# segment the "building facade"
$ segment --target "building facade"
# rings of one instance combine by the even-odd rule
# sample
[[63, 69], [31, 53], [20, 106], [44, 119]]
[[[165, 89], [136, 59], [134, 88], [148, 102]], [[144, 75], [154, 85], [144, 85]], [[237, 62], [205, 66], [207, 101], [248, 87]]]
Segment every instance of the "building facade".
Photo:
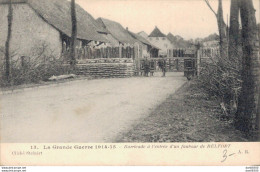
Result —
[[168, 49], [173, 49], [174, 47], [174, 46], [171, 42], [166, 36], [166, 35], [161, 32], [156, 26], [155, 28], [148, 37], [149, 42], [150, 42], [154, 45], [160, 49], [159, 52], [159, 56], [162, 57], [166, 57], [167, 55]]
[[[62, 0], [46, 0], [42, 1], [38, 0], [16, 0], [12, 2], [13, 15], [12, 26], [10, 45], [10, 53], [17, 55], [12, 59], [16, 59], [24, 56], [32, 58], [38, 55], [38, 51], [46, 56], [51, 56], [56, 58], [60, 58], [65, 50], [67, 52], [70, 44], [71, 30], [70, 1]], [[79, 6], [76, 4], [76, 10], [78, 22], [77, 46], [84, 46], [93, 41], [107, 42], [107, 39], [102, 35], [106, 32], [96, 24], [94, 18]], [[5, 0], [0, 0], [0, 48], [3, 49], [7, 38], [8, 30], [8, 19], [7, 19], [9, 8], [9, 1]]]
[[[12, 4], [13, 12], [13, 16], [11, 36], [10, 45], [10, 50], [11, 54], [15, 53], [20, 55], [18, 56], [32, 56], [37, 49], [42, 47], [46, 47], [45, 51], [46, 55], [60, 56], [62, 51], [62, 41], [61, 36], [59, 31], [47, 23], [39, 16], [35, 12], [28, 4], [24, 3], [24, 4]], [[3, 3], [0, 7], [0, 47], [5, 47], [5, 43], [7, 38], [8, 26], [7, 16], [8, 14], [8, 5]]]

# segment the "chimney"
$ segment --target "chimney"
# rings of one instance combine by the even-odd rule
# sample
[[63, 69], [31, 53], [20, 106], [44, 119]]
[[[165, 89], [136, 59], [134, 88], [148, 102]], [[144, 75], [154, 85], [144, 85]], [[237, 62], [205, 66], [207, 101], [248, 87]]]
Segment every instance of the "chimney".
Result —
[[128, 31], [128, 27], [126, 27], [127, 32]]

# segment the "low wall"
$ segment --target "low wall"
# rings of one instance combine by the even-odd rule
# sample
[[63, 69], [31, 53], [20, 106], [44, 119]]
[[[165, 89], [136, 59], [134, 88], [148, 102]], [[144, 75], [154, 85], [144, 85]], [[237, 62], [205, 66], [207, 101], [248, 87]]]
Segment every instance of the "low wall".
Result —
[[88, 59], [83, 61], [79, 61], [77, 65], [76, 64], [76, 69], [77, 75], [82, 75], [89, 76], [97, 78], [117, 78], [130, 77], [134, 75], [135, 67], [134, 68], [134, 63], [132, 59]]

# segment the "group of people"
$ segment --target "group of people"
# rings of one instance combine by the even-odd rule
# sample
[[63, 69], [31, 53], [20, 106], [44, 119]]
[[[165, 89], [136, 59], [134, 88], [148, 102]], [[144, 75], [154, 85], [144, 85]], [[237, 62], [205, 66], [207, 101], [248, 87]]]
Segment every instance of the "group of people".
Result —
[[[152, 77], [155, 70], [155, 62], [151, 61], [150, 61], [146, 59], [147, 60], [144, 60], [143, 64], [144, 76], [148, 77], [149, 76], [149, 72]], [[164, 60], [159, 60], [158, 62], [158, 66], [159, 68], [163, 73], [162, 77], [165, 77], [166, 73], [166, 61]]]

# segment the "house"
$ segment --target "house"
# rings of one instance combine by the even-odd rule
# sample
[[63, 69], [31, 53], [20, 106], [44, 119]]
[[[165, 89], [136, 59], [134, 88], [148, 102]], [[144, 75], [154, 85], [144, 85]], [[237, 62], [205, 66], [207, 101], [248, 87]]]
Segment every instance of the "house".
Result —
[[136, 33], [146, 39], [148, 39], [148, 34], [146, 32], [143, 31]]
[[[11, 51], [17, 53], [17, 56], [33, 56], [34, 50], [44, 47], [45, 55], [51, 55], [57, 57], [61, 57], [62, 53], [67, 50], [70, 44], [71, 29], [70, 2], [66, 0], [12, 0], [13, 16], [12, 34], [10, 47]], [[95, 19], [87, 12], [78, 5], [76, 5], [77, 23], [77, 46], [85, 46], [93, 41], [102, 42], [108, 42], [105, 36], [106, 31], [96, 23]], [[8, 23], [7, 19], [8, 11], [8, 0], [0, 0], [0, 47], [4, 47], [7, 37]]]
[[[138, 57], [143, 57], [143, 50], [144, 44], [140, 41], [134, 37], [129, 33], [127, 29], [124, 29], [122, 25], [117, 22], [103, 18], [99, 18], [97, 19], [98, 23], [102, 24], [103, 28], [105, 28], [109, 33], [115, 39], [119, 42], [119, 46], [124, 48], [131, 47], [135, 48], [135, 52], [134, 50], [135, 55], [133, 56]], [[127, 49], [126, 51], [128, 51]]]
[[166, 35], [161, 32], [156, 26], [155, 28], [148, 37], [149, 42], [151, 42], [151, 43], [161, 49], [159, 51], [159, 56], [163, 56], [163, 57], [167, 56], [168, 49], [173, 49], [174, 47], [174, 46], [166, 36]]
[[113, 37], [111, 33], [110, 33], [108, 29], [106, 29], [106, 27], [101, 18], [97, 18], [99, 19], [96, 19], [96, 21], [100, 27], [104, 29], [106, 32], [106, 34], [104, 35], [108, 41], [108, 43], [106, 43], [102, 44], [102, 47], [106, 47], [108, 46], [113, 47], [117, 47], [121, 44], [120, 43], [117, 39]]
[[123, 28], [123, 27], [120, 23], [107, 19], [103, 18], [99, 18], [98, 17], [97, 22], [105, 28], [112, 36], [112, 37], [118, 41], [120, 45], [129, 46], [133, 46], [140, 43], [141, 42], [135, 39], [129, 34], [127, 30]]
[[127, 29], [128, 33], [134, 38], [140, 41], [142, 44], [143, 57], [158, 57], [159, 48], [149, 42], [148, 40], [141, 36], [132, 32]]

